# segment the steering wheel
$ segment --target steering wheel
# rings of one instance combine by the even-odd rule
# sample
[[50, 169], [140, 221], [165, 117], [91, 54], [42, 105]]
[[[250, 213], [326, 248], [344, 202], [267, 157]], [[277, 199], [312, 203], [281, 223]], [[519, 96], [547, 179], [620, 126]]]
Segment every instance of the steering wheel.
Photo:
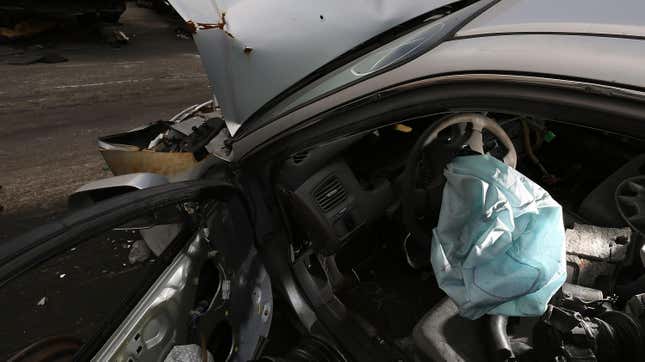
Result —
[[[442, 173], [447, 164], [459, 155], [469, 151], [475, 153], [484, 154], [483, 139], [482, 131], [486, 130], [498, 139], [508, 152], [501, 159], [509, 166], [515, 168], [517, 161], [517, 153], [511, 140], [504, 130], [491, 118], [479, 113], [464, 113], [449, 116], [428, 127], [419, 138], [411, 151], [407, 161], [403, 177], [402, 204], [403, 221], [409, 233], [404, 242], [404, 247], [408, 262], [413, 267], [418, 268], [428, 264], [430, 260], [430, 251], [431, 231], [438, 219], [445, 178]], [[452, 130], [452, 135], [448, 138], [441, 138], [439, 134], [448, 129]], [[419, 177], [422, 170], [427, 177], [421, 183]], [[421, 262], [415, 261], [419, 257]], [[425, 215], [420, 215], [421, 210]]]

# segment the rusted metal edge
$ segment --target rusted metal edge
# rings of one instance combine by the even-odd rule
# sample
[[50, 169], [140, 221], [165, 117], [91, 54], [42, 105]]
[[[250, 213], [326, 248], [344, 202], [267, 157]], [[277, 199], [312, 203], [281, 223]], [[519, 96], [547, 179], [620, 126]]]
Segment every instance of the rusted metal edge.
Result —
[[220, 17], [220, 21], [217, 23], [206, 23], [194, 22], [191, 20], [185, 21], [189, 31], [194, 34], [199, 30], [204, 30], [219, 29], [225, 32], [229, 37], [234, 38], [231, 33], [224, 29], [227, 25], [226, 18], [226, 12], [222, 12]]

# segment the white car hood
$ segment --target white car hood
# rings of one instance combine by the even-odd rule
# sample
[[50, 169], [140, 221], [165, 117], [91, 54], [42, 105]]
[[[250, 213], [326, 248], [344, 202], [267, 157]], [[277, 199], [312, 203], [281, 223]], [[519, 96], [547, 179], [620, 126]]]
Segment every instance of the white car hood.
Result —
[[264, 104], [322, 66], [362, 43], [402, 23], [452, 2], [448, 0], [329, 0], [322, 1], [280, 0], [169, 0], [174, 8], [195, 31], [194, 38], [213, 89], [216, 102], [220, 105], [230, 133], [234, 135], [241, 125]]

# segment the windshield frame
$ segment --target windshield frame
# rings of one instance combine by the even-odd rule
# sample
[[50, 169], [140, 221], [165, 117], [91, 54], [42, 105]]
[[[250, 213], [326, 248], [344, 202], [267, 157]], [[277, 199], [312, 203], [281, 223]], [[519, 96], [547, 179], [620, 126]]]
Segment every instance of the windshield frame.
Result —
[[[454, 36], [458, 31], [475, 18], [501, 0], [461, 0], [433, 10], [385, 32], [356, 47], [322, 67], [288, 89], [263, 106], [244, 122], [235, 135], [234, 140], [240, 139], [285, 116], [342, 90], [403, 65], [426, 53]], [[386, 50], [399, 40], [417, 32], [427, 34], [429, 39], [424, 39], [423, 44], [405, 56], [370, 73], [310, 98], [303, 102], [291, 105], [297, 99], [349, 67], [353, 66], [376, 53]]]

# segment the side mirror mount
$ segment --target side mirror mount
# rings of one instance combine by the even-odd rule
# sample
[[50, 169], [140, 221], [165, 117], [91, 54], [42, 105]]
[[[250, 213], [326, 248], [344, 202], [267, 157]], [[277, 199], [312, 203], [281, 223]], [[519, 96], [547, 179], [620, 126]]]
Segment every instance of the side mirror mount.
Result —
[[[166, 176], [153, 173], [132, 173], [94, 181], [84, 185], [68, 197], [68, 209], [73, 210], [78, 210], [95, 204], [104, 200], [138, 190], [164, 185], [170, 183]], [[180, 211], [176, 208], [161, 210], [153, 216], [149, 216], [134, 220], [118, 229], [138, 231], [141, 237], [155, 255], [159, 256], [181, 231], [182, 227], [182, 216]]]
[[169, 180], [165, 176], [152, 173], [132, 173], [94, 181], [84, 185], [78, 189], [68, 197], [68, 208], [71, 210], [78, 210], [92, 205], [98, 202], [133, 191], [168, 184]]

